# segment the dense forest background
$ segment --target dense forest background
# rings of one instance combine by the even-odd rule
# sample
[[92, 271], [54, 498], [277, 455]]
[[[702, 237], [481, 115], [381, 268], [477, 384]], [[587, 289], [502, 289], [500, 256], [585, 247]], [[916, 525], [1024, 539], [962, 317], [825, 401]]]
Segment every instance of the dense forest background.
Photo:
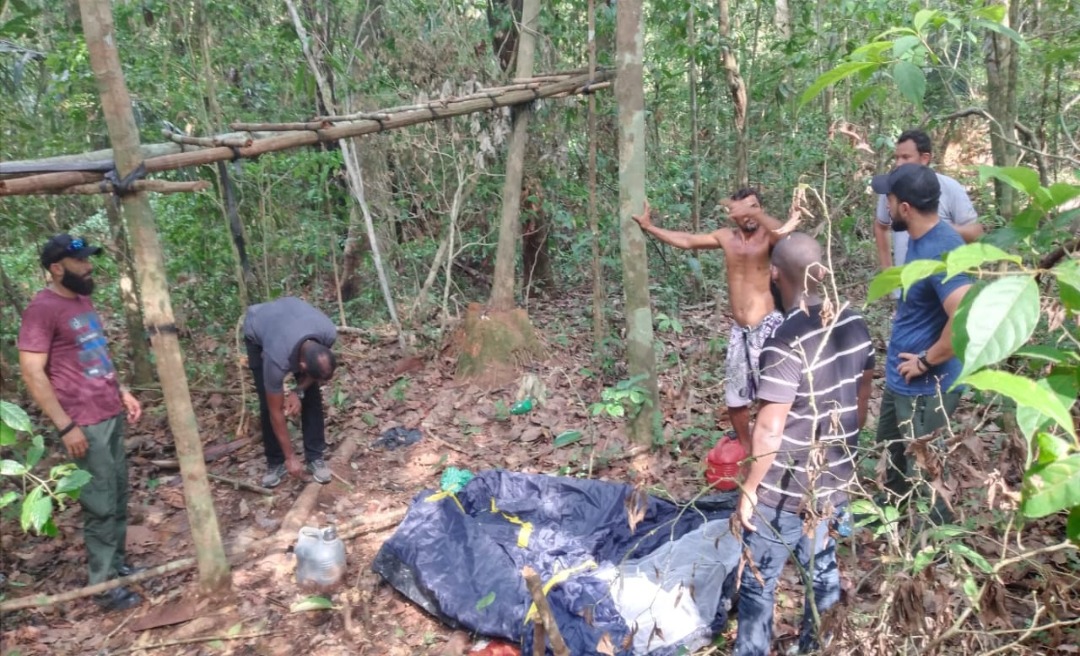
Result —
[[[774, 217], [792, 217], [828, 247], [832, 295], [861, 309], [883, 348], [893, 307], [878, 283], [869, 177], [891, 167], [895, 138], [904, 129], [922, 127], [934, 138], [933, 166], [964, 183], [988, 232], [982, 246], [947, 267], [980, 272], [979, 292], [964, 306], [960, 341], [972, 387], [952, 439], [966, 524], [926, 539], [896, 533], [894, 514], [859, 535], [845, 561], [858, 601], [840, 645], [880, 653], [1036, 653], [1076, 643], [1080, 562], [1069, 538], [1080, 539], [1080, 456], [1075, 409], [1080, 380], [1080, 258], [1080, 4], [1075, 0], [1013, 0], [980, 2], [657, 0], [644, 4], [645, 193], [660, 226], [711, 231], [728, 221], [720, 202], [738, 187], [755, 186]], [[496, 262], [514, 111], [505, 107], [353, 139], [365, 201], [359, 204], [346, 162], [350, 146], [335, 142], [155, 174], [154, 180], [208, 183], [207, 191], [150, 195], [186, 368], [208, 452], [243, 434], [253, 405], [237, 363], [237, 322], [247, 305], [291, 293], [307, 298], [343, 326], [343, 354], [352, 360], [328, 396], [330, 422], [343, 435], [421, 424], [431, 435], [420, 467], [364, 450], [339, 495], [350, 503], [404, 504], [446, 462], [642, 481], [684, 499], [700, 487], [701, 457], [722, 432], [718, 367], [725, 348], [727, 297], [723, 254], [685, 252], [646, 242], [654, 386], [633, 374], [634, 305], [626, 292], [628, 235], [635, 234], [620, 184], [620, 98], [610, 86], [532, 103], [516, 239], [513, 300], [529, 313], [548, 357], [531, 362], [521, 390], [551, 399], [527, 419], [510, 415], [511, 388], [455, 390], [453, 348], [472, 303], [487, 303], [501, 282]], [[238, 132], [234, 125], [288, 122], [417, 105], [514, 83], [522, 0], [298, 0], [281, 3], [209, 0], [117, 0], [112, 6], [123, 71], [143, 145]], [[46, 236], [63, 230], [105, 245], [94, 300], [107, 318], [118, 364], [152, 409], [137, 451], [148, 459], [175, 456], [133, 279], [129, 226], [110, 194], [0, 195], [0, 371], [4, 400], [31, 408], [19, 381], [15, 343], [21, 311], [44, 282], [37, 251]], [[110, 149], [110, 139], [76, 1], [0, 0], [0, 164]], [[592, 45], [597, 68], [616, 69], [616, 2], [542, 2], [533, 75], [589, 71]], [[156, 507], [178, 515], [180, 481], [154, 472], [134, 485], [156, 531]], [[412, 624], [370, 642], [402, 639], [390, 653], [417, 653], [441, 640], [429, 618], [408, 617]], [[4, 414], [0, 447], [31, 469], [45, 450]], [[658, 421], [644, 432], [650, 466], [630, 466], [629, 416], [651, 404]], [[248, 510], [214, 488], [225, 534], [251, 529]], [[389, 623], [414, 610], [386, 593], [371, 608]], [[193, 547], [181, 529], [162, 549], [179, 557]], [[272, 503], [250, 514], [266, 533], [278, 514]], [[253, 454], [218, 474], [254, 477]], [[17, 522], [13, 493], [3, 496], [4, 522]], [[48, 568], [43, 562], [18, 585], [40, 585]], [[26, 536], [43, 557], [62, 546]], [[19, 641], [41, 622], [20, 616]], [[74, 524], [57, 514], [61, 535], [74, 535]], [[4, 480], [27, 488], [24, 470]], [[935, 463], [919, 461], [931, 479]]]
[[[748, 183], [761, 189], [770, 212], [784, 217], [797, 187], [812, 188], [810, 228], [830, 232], [842, 284], [864, 280], [874, 267], [867, 176], [886, 167], [894, 138], [904, 128], [923, 125], [934, 134], [937, 166], [966, 183], [989, 229], [1004, 222], [991, 185], [980, 181], [972, 165], [992, 162], [987, 103], [989, 48], [1001, 15], [959, 4], [933, 4], [942, 13], [875, 56], [882, 65], [862, 69], [804, 105], [799, 100], [813, 81], [887, 30], [913, 27], [919, 3], [714, 3], [650, 2], [646, 12], [646, 105], [648, 113], [648, 197], [672, 227], [716, 226], [723, 222], [716, 203], [738, 185], [738, 143], [746, 142]], [[232, 245], [220, 169], [210, 166], [158, 176], [176, 180], [205, 179], [214, 184], [212, 192], [153, 197], [179, 322], [198, 337], [227, 335], [246, 303], [287, 293], [306, 293], [333, 306], [336, 263], [349, 325], [379, 325], [388, 319], [375, 279], [360, 218], [348, 196], [340, 149], [332, 145], [280, 153], [226, 167], [247, 241], [243, 270]], [[160, 143], [165, 126], [199, 137], [230, 132], [229, 122], [297, 121], [325, 113], [285, 6], [199, 0], [181, 2], [115, 2], [117, 38], [144, 143]], [[491, 273], [509, 112], [504, 109], [367, 137], [360, 144], [364, 181], [394, 290], [407, 322], [421, 335], [435, 336], [440, 326], [444, 269], [425, 287], [425, 279], [456, 203], [455, 267], [445, 311], [454, 317], [467, 302], [484, 298]], [[460, 94], [508, 81], [502, 66], [513, 57], [512, 3], [490, 2], [307, 2], [300, 5], [339, 110], [368, 111]], [[97, 150], [109, 146], [74, 2], [42, 6], [7, 1], [0, 33], [0, 157], [7, 161]], [[590, 277], [586, 101], [573, 97], [538, 104], [531, 129], [524, 184], [523, 233], [542, 245], [533, 283], [522, 294], [581, 287]], [[1078, 23], [1074, 2], [1015, 3], [1013, 25], [1022, 36], [1013, 70], [1003, 72], [1022, 131], [1010, 131], [1012, 159], [1043, 168], [1044, 183], [1072, 180], [1075, 165]], [[100, 196], [5, 198], [3, 202], [4, 362], [9, 367], [16, 314], [41, 281], [32, 246], [57, 229], [83, 233], [118, 248]], [[600, 260], [606, 289], [618, 290], [616, 112], [612, 93], [596, 94]], [[536, 72], [582, 69], [588, 61], [585, 3], [553, 2], [542, 9]], [[720, 286], [722, 257], [692, 258], [651, 249], [654, 299], [660, 311], [676, 317], [681, 303]], [[599, 2], [596, 20], [598, 65], [613, 65], [614, 4]], [[119, 310], [119, 291], [111, 285], [99, 301]], [[745, 107], [732, 100], [733, 73], [745, 89]]]

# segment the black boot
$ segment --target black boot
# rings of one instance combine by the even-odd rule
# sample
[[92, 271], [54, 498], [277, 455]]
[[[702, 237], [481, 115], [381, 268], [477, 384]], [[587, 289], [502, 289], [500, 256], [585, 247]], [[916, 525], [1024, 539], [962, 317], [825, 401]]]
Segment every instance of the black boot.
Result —
[[96, 596], [95, 601], [102, 609], [107, 612], [130, 609], [141, 604], [142, 598], [136, 593], [125, 587], [118, 587]]

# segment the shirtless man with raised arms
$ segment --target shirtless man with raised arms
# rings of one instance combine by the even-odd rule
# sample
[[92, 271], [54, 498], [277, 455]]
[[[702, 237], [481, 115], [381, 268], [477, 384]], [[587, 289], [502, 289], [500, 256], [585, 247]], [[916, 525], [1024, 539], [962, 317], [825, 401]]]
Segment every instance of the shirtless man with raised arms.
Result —
[[720, 249], [725, 252], [729, 293], [733, 323], [727, 352], [725, 398], [732, 424], [740, 443], [750, 453], [750, 406], [755, 399], [759, 377], [758, 361], [763, 344], [783, 321], [783, 315], [777, 309], [770, 288], [770, 250], [783, 235], [780, 222], [763, 211], [758, 193], [752, 189], [741, 189], [724, 202], [736, 227], [724, 227], [709, 233], [698, 234], [664, 229], [652, 224], [647, 201], [643, 215], [633, 217], [644, 231], [667, 244], [682, 249]]

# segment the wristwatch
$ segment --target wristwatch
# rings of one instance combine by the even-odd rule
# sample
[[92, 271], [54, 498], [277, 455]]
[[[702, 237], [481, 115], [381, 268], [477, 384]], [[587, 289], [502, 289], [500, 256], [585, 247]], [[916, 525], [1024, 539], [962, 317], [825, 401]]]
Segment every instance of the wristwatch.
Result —
[[927, 372], [934, 367], [929, 361], [927, 357], [927, 350], [923, 350], [916, 356]]

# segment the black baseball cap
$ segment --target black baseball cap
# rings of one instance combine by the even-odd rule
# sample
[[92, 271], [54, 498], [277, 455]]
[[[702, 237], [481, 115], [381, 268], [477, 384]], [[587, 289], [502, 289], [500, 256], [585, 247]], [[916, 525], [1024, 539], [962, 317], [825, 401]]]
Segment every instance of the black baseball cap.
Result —
[[905, 202], [919, 210], [928, 210], [936, 208], [941, 194], [940, 183], [935, 172], [927, 166], [913, 163], [906, 163], [895, 168], [888, 174], [874, 176], [871, 182], [872, 190], [879, 194], [892, 194], [901, 202]]
[[101, 247], [92, 245], [84, 238], [80, 237], [76, 238], [64, 233], [51, 237], [42, 248], [40, 260], [42, 267], [47, 269], [52, 264], [58, 262], [67, 257], [71, 257], [84, 260], [101, 252]]

